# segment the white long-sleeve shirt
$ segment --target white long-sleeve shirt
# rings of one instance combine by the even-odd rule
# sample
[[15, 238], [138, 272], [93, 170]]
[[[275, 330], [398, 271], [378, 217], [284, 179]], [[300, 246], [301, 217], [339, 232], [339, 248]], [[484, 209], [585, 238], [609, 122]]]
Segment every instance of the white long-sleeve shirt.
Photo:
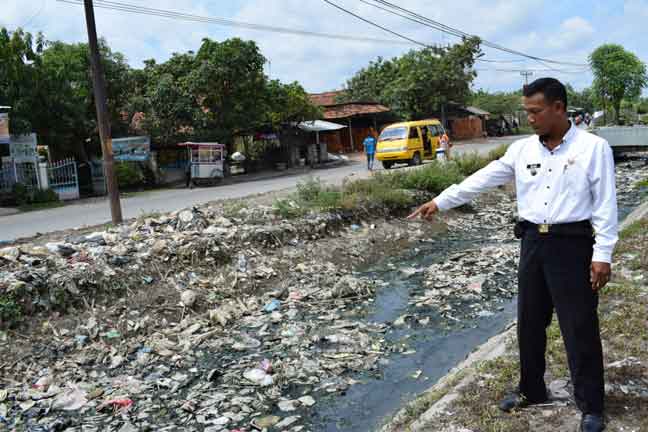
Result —
[[537, 224], [556, 224], [590, 220], [595, 231], [595, 241], [592, 261], [610, 263], [614, 247], [618, 239], [618, 224], [614, 161], [611, 149], [606, 140], [578, 128], [572, 125], [560, 145], [551, 151], [542, 143], [537, 135], [516, 141], [508, 149], [505, 155], [466, 179], [461, 184], [451, 186], [433, 200], [441, 211], [465, 204], [481, 192], [506, 183], [515, 179], [517, 195], [518, 214], [521, 219]]

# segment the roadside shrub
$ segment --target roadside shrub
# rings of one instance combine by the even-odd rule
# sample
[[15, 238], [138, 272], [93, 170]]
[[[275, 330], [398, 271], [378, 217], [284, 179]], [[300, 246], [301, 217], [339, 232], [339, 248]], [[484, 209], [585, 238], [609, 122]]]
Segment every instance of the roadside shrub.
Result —
[[419, 169], [399, 172], [391, 174], [383, 174], [383, 176], [390, 177], [394, 177], [390, 179], [393, 187], [397, 189], [405, 189], [426, 191], [431, 193], [438, 194], [448, 187], [463, 180], [464, 175], [458, 164], [433, 162]]
[[504, 156], [508, 148], [508, 145], [504, 144], [502, 144], [488, 153], [488, 160], [491, 161], [499, 159]]
[[127, 162], [120, 162], [115, 164], [115, 174], [117, 178], [119, 188], [128, 189], [143, 185], [145, 178], [142, 172], [136, 164]]
[[47, 189], [43, 190], [38, 190], [33, 193], [32, 203], [37, 204], [45, 203], [58, 202], [59, 198], [55, 191], [51, 189]]
[[406, 191], [398, 189], [393, 189], [381, 187], [374, 190], [368, 197], [369, 201], [386, 208], [394, 210], [397, 209], [408, 208], [415, 204], [416, 204], [413, 196]]
[[14, 201], [17, 206], [22, 206], [26, 205], [30, 203], [32, 198], [32, 194], [31, 189], [22, 184], [17, 183], [13, 186], [12, 193], [12, 197]]
[[299, 217], [311, 210], [324, 211], [338, 209], [355, 210], [379, 206], [391, 210], [407, 208], [416, 204], [415, 191], [419, 191], [438, 194], [453, 184], [458, 184], [467, 176], [486, 166], [491, 161], [497, 159], [506, 152], [507, 146], [503, 145], [491, 151], [486, 157], [475, 153], [458, 157], [449, 162], [444, 163], [435, 161], [417, 169], [376, 173], [370, 178], [344, 182], [341, 188], [327, 185], [317, 178], [310, 178], [297, 184], [296, 192], [291, 199], [281, 199], [274, 202], [275, 213], [284, 218]]
[[298, 182], [297, 187], [297, 197], [300, 201], [305, 202], [310, 202], [315, 201], [324, 188], [323, 184], [319, 178], [310, 177], [305, 180]]
[[15, 184], [12, 191], [12, 201], [19, 207], [28, 206], [34, 204], [42, 204], [59, 202], [59, 196], [51, 189], [42, 190], [29, 188], [21, 184]]
[[466, 154], [453, 158], [453, 162], [458, 168], [461, 173], [465, 176], [469, 176], [486, 166], [490, 161], [488, 158], [481, 156], [476, 152]]
[[300, 217], [307, 213], [307, 209], [301, 207], [296, 203], [289, 199], [277, 199], [273, 204], [274, 213], [284, 219], [289, 219], [293, 218]]
[[311, 178], [297, 184], [297, 189], [296, 200], [299, 205], [308, 208], [329, 209], [340, 208], [342, 195], [340, 188], [325, 185], [319, 178]]

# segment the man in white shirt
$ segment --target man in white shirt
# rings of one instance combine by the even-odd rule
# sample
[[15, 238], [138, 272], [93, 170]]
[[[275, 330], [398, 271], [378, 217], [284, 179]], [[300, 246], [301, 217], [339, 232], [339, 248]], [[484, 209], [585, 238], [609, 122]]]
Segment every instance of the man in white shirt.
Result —
[[611, 274], [611, 257], [618, 235], [615, 178], [612, 151], [605, 140], [576, 127], [566, 118], [567, 97], [565, 87], [553, 78], [541, 78], [525, 87], [523, 100], [528, 119], [537, 134], [513, 143], [502, 158], [493, 162], [458, 185], [453, 185], [433, 200], [418, 208], [409, 218], [421, 217], [430, 220], [438, 210], [444, 211], [466, 203], [483, 191], [515, 180], [520, 221], [516, 226], [516, 237], [522, 238], [521, 257], [518, 272], [518, 340], [520, 351], [521, 378], [518, 389], [501, 401], [500, 408], [506, 412], [546, 401], [549, 397], [544, 383], [546, 334], [555, 307], [566, 348], [576, 402], [582, 413], [581, 432], [603, 431], [604, 390], [603, 363], [597, 311], [599, 290], [608, 282]]

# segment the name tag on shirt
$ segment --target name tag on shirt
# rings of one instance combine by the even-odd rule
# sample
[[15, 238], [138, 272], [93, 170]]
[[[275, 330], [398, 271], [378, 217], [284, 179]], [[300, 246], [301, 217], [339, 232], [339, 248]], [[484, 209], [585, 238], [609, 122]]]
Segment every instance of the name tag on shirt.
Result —
[[538, 171], [541, 168], [541, 164], [528, 164], [526, 167], [530, 172], [531, 175], [534, 176], [536, 175]]

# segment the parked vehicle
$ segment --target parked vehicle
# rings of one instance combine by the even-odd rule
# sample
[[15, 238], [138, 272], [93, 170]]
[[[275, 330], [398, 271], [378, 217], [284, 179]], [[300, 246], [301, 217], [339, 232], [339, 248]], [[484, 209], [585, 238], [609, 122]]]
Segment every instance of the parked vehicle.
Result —
[[395, 163], [406, 163], [410, 165], [417, 165], [421, 164], [423, 160], [436, 158], [436, 151], [439, 146], [439, 140], [445, 131], [440, 121], [436, 119], [424, 120], [398, 123], [387, 126], [379, 136], [376, 153], [376, 157], [382, 164], [385, 169], [390, 169]]
[[503, 116], [486, 120], [486, 131], [488, 136], [494, 137], [498, 137], [513, 134], [514, 129], [512, 123]]

